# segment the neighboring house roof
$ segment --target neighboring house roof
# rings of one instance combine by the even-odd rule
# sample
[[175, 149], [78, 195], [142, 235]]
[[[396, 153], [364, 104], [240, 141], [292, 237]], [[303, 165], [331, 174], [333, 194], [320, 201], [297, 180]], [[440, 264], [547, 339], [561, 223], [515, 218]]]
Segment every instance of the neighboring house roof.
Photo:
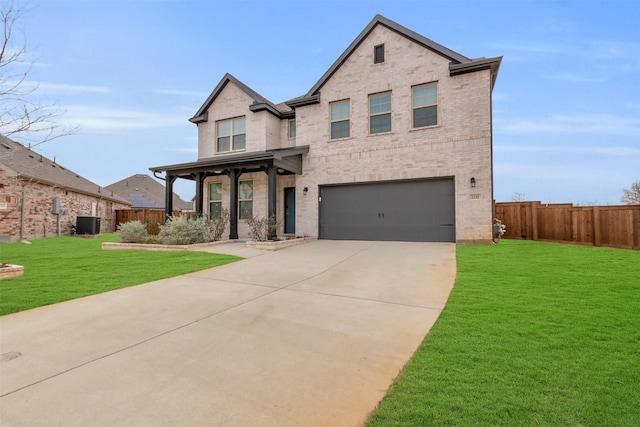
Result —
[[[133, 204], [133, 208], [160, 209], [165, 209], [165, 186], [160, 183], [150, 176], [145, 174], [136, 174], [115, 183], [109, 185], [104, 188], [124, 198]], [[174, 209], [185, 210], [190, 210], [192, 207], [191, 203], [183, 200], [177, 194], [173, 193], [173, 205]]]
[[351, 44], [347, 48], [311, 89], [305, 95], [294, 98], [285, 103], [291, 107], [294, 108], [319, 102], [320, 89], [332, 76], [374, 29], [378, 25], [382, 25], [418, 44], [450, 60], [450, 75], [460, 74], [488, 69], [492, 69], [492, 88], [497, 76], [498, 70], [502, 57], [490, 58], [470, 59], [427, 38], [391, 20], [380, 15], [376, 15], [372, 20]]
[[129, 202], [57, 163], [6, 137], [0, 135], [0, 164], [5, 165], [17, 173], [20, 178], [30, 180], [76, 192], [128, 205]]
[[256, 92], [233, 76], [227, 72], [204, 103], [189, 121], [195, 123], [206, 122], [208, 119], [208, 109], [229, 82], [231, 82], [243, 91], [253, 99], [253, 103], [250, 107], [251, 111], [256, 112], [265, 110], [279, 118], [295, 117], [292, 109], [284, 103], [279, 104], [275, 104]]

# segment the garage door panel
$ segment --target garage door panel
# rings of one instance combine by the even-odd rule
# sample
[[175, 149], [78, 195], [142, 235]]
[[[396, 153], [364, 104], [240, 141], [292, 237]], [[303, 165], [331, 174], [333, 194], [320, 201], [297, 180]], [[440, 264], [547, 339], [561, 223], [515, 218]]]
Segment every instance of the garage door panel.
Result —
[[320, 238], [329, 239], [415, 241], [455, 241], [454, 218], [454, 202], [453, 179], [405, 181], [322, 187], [320, 207]]

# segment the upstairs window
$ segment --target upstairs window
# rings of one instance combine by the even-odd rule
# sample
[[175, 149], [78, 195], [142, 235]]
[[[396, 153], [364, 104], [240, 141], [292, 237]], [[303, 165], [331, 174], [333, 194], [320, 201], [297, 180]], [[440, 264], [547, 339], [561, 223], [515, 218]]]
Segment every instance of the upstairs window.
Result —
[[374, 134], [386, 132], [391, 132], [391, 92], [379, 94], [369, 96], [369, 110], [370, 134]]
[[330, 104], [331, 126], [331, 139], [345, 138], [350, 136], [350, 100], [345, 100], [343, 101], [334, 102]]
[[209, 214], [211, 219], [216, 218], [220, 218], [222, 210], [222, 183], [211, 183], [209, 186]]
[[384, 54], [384, 44], [380, 44], [382, 45], [376, 45], [374, 48], [374, 64], [381, 63], [385, 61]]
[[245, 125], [245, 117], [240, 117], [238, 118], [230, 119], [217, 122], [217, 152], [226, 152], [246, 149], [245, 148], [246, 144]]
[[296, 136], [296, 120], [294, 119], [289, 119], [288, 124], [288, 137], [291, 138], [295, 138]]
[[438, 121], [437, 114], [437, 82], [424, 85], [416, 86], [412, 88], [413, 125], [413, 128], [432, 126], [437, 125]]
[[238, 196], [239, 200], [239, 219], [251, 219], [253, 216], [253, 183], [252, 179], [247, 181], [239, 181], [239, 192]]

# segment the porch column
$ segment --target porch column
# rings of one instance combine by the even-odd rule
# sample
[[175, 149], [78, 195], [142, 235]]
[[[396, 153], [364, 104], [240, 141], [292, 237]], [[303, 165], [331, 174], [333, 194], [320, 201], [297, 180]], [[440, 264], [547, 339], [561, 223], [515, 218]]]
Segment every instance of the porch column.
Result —
[[[277, 175], [277, 168], [273, 165], [269, 166], [267, 171], [268, 179], [268, 218], [276, 217], [276, 211]], [[269, 235], [269, 239], [272, 240], [276, 237], [276, 233], [274, 229]]]
[[173, 214], [173, 184], [177, 177], [167, 173], [166, 177], [165, 196], [165, 216], [168, 220]]
[[230, 220], [230, 230], [229, 239], [238, 239], [238, 185], [240, 173], [240, 169], [231, 169], [228, 173], [230, 181], [230, 204], [229, 208]]
[[204, 172], [197, 172], [195, 175], [196, 186], [195, 201], [195, 207], [196, 213], [198, 217], [202, 216], [203, 212], [203, 187], [205, 176]]

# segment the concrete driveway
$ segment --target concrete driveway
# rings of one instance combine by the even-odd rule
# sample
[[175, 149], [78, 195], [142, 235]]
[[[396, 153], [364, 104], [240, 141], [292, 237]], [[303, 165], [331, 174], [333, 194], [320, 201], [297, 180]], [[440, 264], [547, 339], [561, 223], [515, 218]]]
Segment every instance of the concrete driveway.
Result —
[[270, 253], [247, 249], [240, 242], [214, 246], [216, 252], [237, 253], [250, 258], [226, 266], [0, 317], [0, 426], [361, 426], [422, 341], [444, 307], [455, 278], [455, 244], [440, 243], [369, 242], [321, 240]]

